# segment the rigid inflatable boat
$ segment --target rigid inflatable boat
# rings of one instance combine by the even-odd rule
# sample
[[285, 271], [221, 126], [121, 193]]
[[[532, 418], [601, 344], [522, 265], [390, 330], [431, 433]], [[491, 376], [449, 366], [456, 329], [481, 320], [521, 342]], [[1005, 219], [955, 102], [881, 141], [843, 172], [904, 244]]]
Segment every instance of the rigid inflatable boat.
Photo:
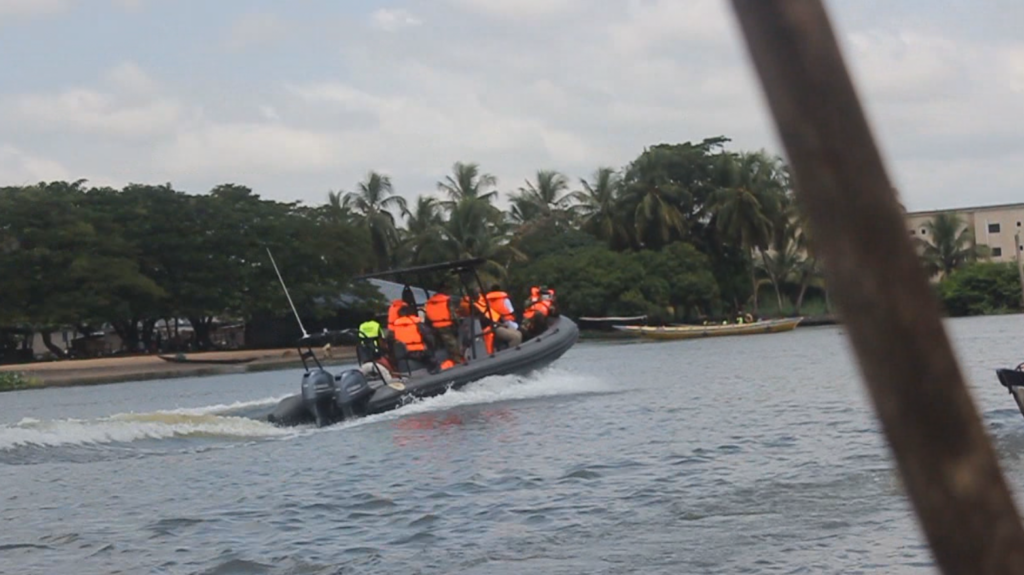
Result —
[[369, 375], [357, 368], [332, 373], [319, 364], [311, 350], [303, 353], [304, 364], [311, 357], [301, 381], [301, 392], [282, 400], [268, 417], [268, 421], [280, 426], [290, 426], [314, 423], [319, 427], [400, 407], [417, 398], [434, 396], [492, 375], [523, 375], [548, 365], [563, 355], [578, 340], [578, 327], [566, 316], [551, 319], [547, 331], [514, 347], [487, 354], [480, 339], [474, 342], [475, 352], [465, 362], [435, 373], [411, 360], [399, 362], [408, 365], [408, 370], [390, 378], [374, 370]]
[[[578, 326], [569, 318], [558, 316], [549, 318], [546, 330], [513, 347], [488, 351], [479, 319], [474, 317], [458, 318], [458, 336], [464, 350], [464, 361], [446, 369], [430, 368], [404, 354], [401, 345], [390, 359], [394, 372], [373, 359], [371, 351], [362, 346], [356, 346], [359, 366], [333, 373], [324, 368], [311, 349], [316, 336], [305, 336], [300, 342], [300, 353], [305, 368], [299, 393], [283, 399], [267, 417], [269, 422], [281, 426], [312, 424], [321, 427], [346, 420], [395, 409], [416, 399], [438, 395], [486, 377], [497, 375], [524, 375], [553, 363], [575, 344], [579, 336]], [[466, 260], [384, 273], [392, 275], [445, 271], [457, 275], [471, 274], [481, 284], [474, 270], [483, 260]], [[438, 349], [436, 358], [439, 363], [446, 359], [443, 349]]]
[[997, 377], [999, 381], [1009, 392], [1013, 397], [1020, 411], [1024, 416], [1024, 364], [1020, 364], [1015, 369], [1001, 368], [996, 370]]

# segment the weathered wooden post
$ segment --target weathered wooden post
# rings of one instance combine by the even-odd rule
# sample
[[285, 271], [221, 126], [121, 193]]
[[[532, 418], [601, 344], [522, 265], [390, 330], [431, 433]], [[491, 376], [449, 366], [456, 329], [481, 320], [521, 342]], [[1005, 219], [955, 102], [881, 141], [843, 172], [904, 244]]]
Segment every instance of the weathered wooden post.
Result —
[[822, 0], [731, 0], [794, 173], [797, 198], [808, 217], [815, 249], [821, 257], [831, 294], [849, 334], [864, 380], [927, 540], [942, 571], [949, 574], [1024, 573], [1024, 532], [1014, 503], [957, 364], [934, 297], [906, 230], [898, 203], [838, 47]]

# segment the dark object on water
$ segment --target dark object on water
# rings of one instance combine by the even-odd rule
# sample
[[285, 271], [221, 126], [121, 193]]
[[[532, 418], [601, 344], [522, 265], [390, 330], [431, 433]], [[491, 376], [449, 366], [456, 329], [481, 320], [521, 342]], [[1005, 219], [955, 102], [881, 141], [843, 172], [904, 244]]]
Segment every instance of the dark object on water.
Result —
[[[398, 376], [386, 371], [379, 363], [372, 362], [373, 353], [357, 345], [357, 357], [360, 366], [372, 366], [366, 373], [358, 368], [346, 370], [336, 375], [324, 369], [311, 347], [318, 336], [304, 336], [300, 341], [300, 356], [306, 369], [302, 379], [300, 393], [282, 400], [268, 417], [268, 421], [282, 427], [313, 423], [320, 427], [354, 418], [395, 409], [415, 399], [437, 395], [492, 375], [523, 375], [546, 366], [556, 360], [575, 344], [579, 337], [579, 328], [567, 317], [550, 317], [546, 331], [515, 346], [488, 353], [479, 317], [472, 316], [457, 319], [459, 338], [466, 349], [465, 362], [443, 369], [434, 368], [410, 356], [401, 342], [391, 342], [393, 355], [389, 360]], [[363, 279], [387, 275], [400, 278], [419, 274], [442, 271], [460, 278], [466, 293], [471, 293], [470, 279], [475, 279], [477, 294], [485, 291], [476, 270], [485, 260], [473, 259], [382, 272], [356, 278]], [[446, 357], [445, 350], [438, 348], [434, 359], [440, 364]], [[402, 280], [408, 289], [410, 282]]]
[[256, 357], [241, 358], [219, 359], [188, 358], [182, 354], [177, 354], [173, 356], [158, 355], [159, 358], [165, 361], [175, 363], [200, 364], [217, 364], [221, 365], [242, 364], [248, 363], [256, 360]]
[[1013, 397], [1020, 411], [1024, 416], [1024, 362], [1013, 369], [1005, 368], [996, 369], [996, 372], [999, 382], [1005, 387]]
[[[269, 422], [282, 426], [290, 426], [313, 423], [320, 427], [345, 420], [395, 409], [417, 398], [434, 396], [492, 375], [524, 375], [548, 365], [556, 360], [575, 344], [579, 334], [577, 326], [568, 318], [560, 317], [551, 319], [548, 330], [540, 335], [524, 342], [517, 347], [496, 351], [492, 354], [484, 353], [482, 340], [476, 339], [477, 355], [467, 357], [467, 362], [432, 374], [426, 367], [410, 360], [410, 371], [402, 374], [406, 376], [386, 384], [382, 377], [372, 372], [368, 378], [360, 369], [349, 369], [336, 375], [329, 372], [317, 363], [308, 366], [302, 380], [301, 393], [283, 399], [268, 417]], [[302, 359], [315, 358], [310, 352], [305, 352]]]

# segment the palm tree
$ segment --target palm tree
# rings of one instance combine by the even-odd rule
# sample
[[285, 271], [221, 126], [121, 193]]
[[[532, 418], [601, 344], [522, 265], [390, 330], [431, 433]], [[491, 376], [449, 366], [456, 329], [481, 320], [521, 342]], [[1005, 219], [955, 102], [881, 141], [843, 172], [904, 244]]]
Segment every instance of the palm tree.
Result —
[[686, 231], [686, 222], [680, 207], [687, 200], [688, 192], [674, 184], [663, 171], [657, 159], [653, 156], [644, 154], [630, 166], [624, 179], [623, 189], [619, 205], [629, 213], [628, 227], [634, 247], [656, 249], [684, 236]]
[[[785, 251], [788, 240], [785, 233], [790, 217], [786, 210], [785, 175], [779, 160], [760, 152], [738, 155], [724, 154], [720, 160], [718, 177], [720, 188], [711, 194], [708, 209], [716, 223], [716, 228], [724, 237], [726, 242], [745, 250], [758, 252], [761, 257], [761, 268], [770, 273], [779, 266], [773, 266], [768, 258], [768, 250], [774, 245]], [[754, 314], [758, 312], [756, 266], [751, 265], [751, 280], [754, 293]], [[781, 309], [781, 296], [778, 284], [780, 279], [772, 275], [771, 279], [776, 288], [776, 294]]]
[[527, 257], [509, 242], [510, 225], [493, 217], [497, 210], [491, 205], [478, 200], [465, 200], [450, 207], [449, 217], [444, 227], [448, 253], [455, 259], [472, 258], [483, 258], [487, 260], [482, 269], [482, 274], [484, 280], [505, 279], [509, 264], [515, 261], [524, 261]]
[[595, 172], [591, 181], [580, 178], [581, 190], [572, 192], [570, 196], [576, 203], [573, 209], [582, 219], [582, 225], [584, 230], [614, 246], [621, 241], [621, 246], [628, 242], [627, 235], [620, 222], [618, 204], [622, 186], [622, 180], [616, 169], [609, 167], [600, 167]]
[[405, 199], [395, 194], [389, 177], [371, 170], [365, 180], [357, 185], [357, 191], [345, 193], [338, 198], [339, 194], [329, 194], [329, 200], [332, 206], [337, 204], [339, 212], [343, 213], [347, 211], [357, 216], [370, 234], [375, 263], [374, 268], [378, 270], [385, 268], [391, 264], [393, 252], [399, 241], [399, 235], [394, 216], [389, 209], [396, 207], [404, 212], [407, 208]]
[[445, 179], [437, 184], [438, 190], [446, 194], [449, 199], [447, 205], [469, 200], [480, 200], [489, 204], [497, 198], [497, 190], [485, 191], [485, 189], [497, 186], [497, 180], [493, 175], [480, 172], [479, 164], [471, 163], [456, 162], [452, 167], [452, 174], [445, 177]]
[[400, 249], [400, 256], [408, 263], [416, 264], [443, 259], [448, 256], [445, 238], [445, 223], [440, 210], [440, 204], [436, 198], [429, 196], [419, 196], [413, 210], [403, 209], [403, 215], [406, 219], [406, 228], [399, 231], [402, 238]]
[[952, 212], [938, 214], [923, 226], [930, 241], [917, 238], [926, 269], [932, 277], [938, 274], [946, 278], [957, 269], [968, 263], [973, 262], [988, 255], [988, 247], [976, 244], [973, 232], [958, 215]]

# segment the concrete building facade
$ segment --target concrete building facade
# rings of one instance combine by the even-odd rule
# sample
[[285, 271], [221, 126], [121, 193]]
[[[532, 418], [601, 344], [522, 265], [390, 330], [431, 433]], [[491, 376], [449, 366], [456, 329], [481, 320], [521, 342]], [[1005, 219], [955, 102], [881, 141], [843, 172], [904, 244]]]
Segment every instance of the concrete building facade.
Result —
[[1017, 262], [1015, 253], [1021, 249], [1015, 236], [1020, 235], [1020, 242], [1024, 242], [1024, 203], [961, 208], [950, 210], [937, 210], [906, 213], [905, 217], [909, 233], [913, 236], [930, 242], [925, 224], [938, 214], [952, 212], [959, 215], [965, 226], [972, 229], [977, 243], [989, 246], [991, 253], [990, 260], [994, 262]]

